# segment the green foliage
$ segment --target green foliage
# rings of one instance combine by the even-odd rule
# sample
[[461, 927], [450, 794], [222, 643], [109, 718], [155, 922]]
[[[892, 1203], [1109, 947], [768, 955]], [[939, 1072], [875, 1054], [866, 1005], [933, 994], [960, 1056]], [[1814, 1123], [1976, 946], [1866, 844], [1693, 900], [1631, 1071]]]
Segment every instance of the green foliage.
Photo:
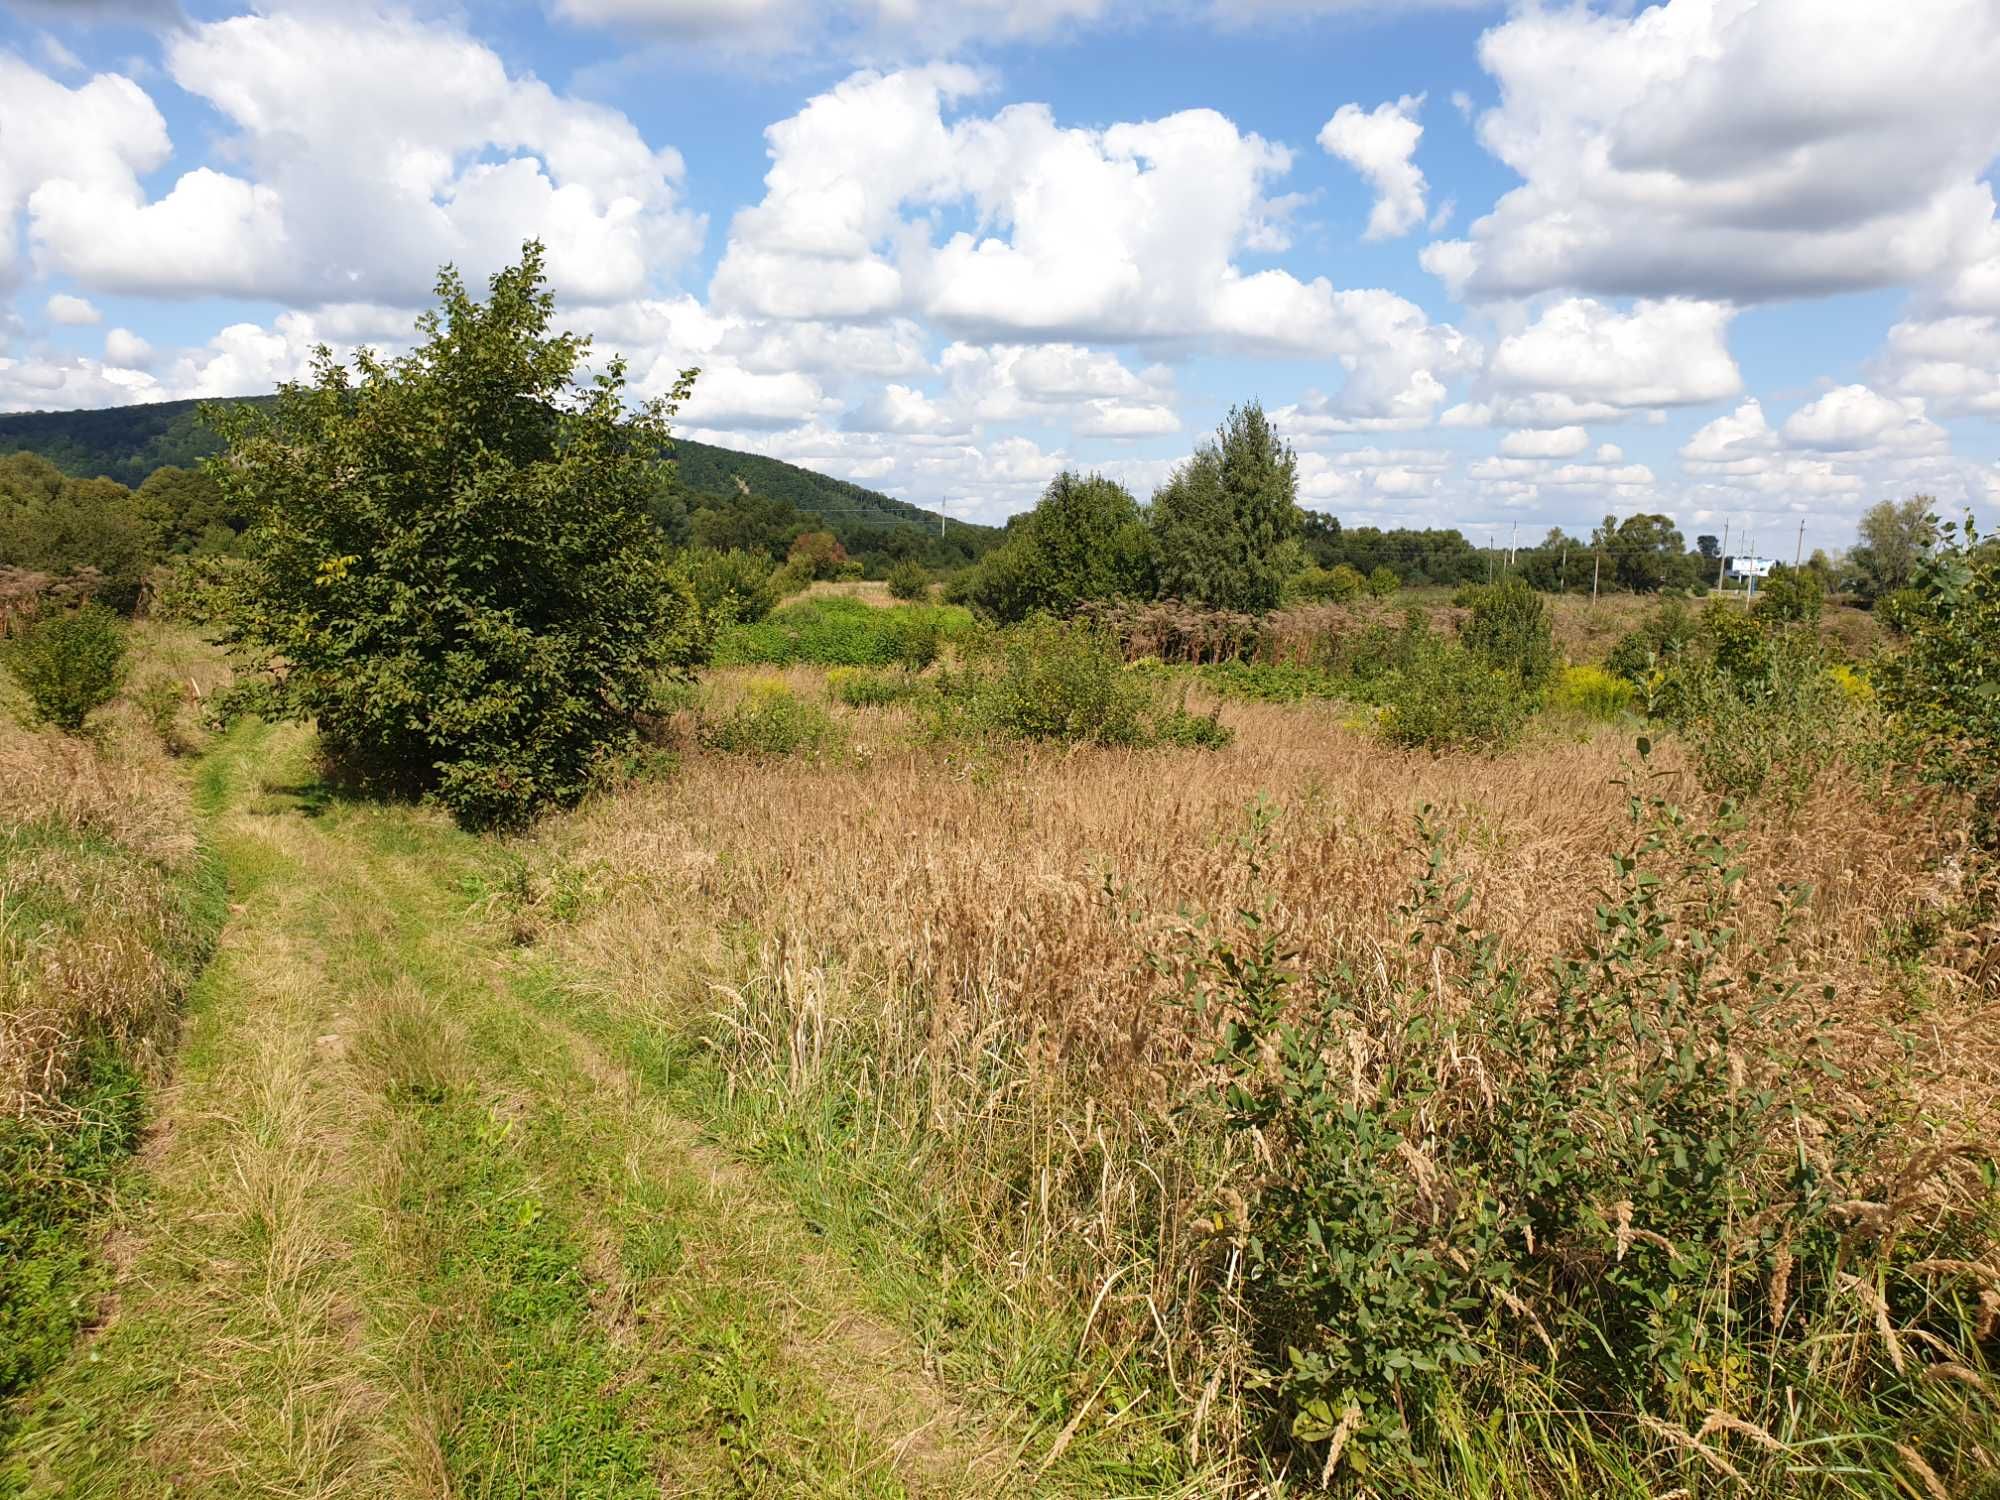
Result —
[[1859, 544], [1848, 553], [1847, 567], [1854, 590], [1870, 601], [1879, 600], [1915, 584], [1939, 533], [1932, 497], [1920, 494], [1901, 502], [1880, 501], [1863, 515], [1859, 527]]
[[[1420, 824], [1429, 859], [1409, 906], [1409, 960], [1383, 972], [1298, 972], [1264, 910], [1247, 910], [1241, 933], [1192, 938], [1179, 967], [1183, 998], [1214, 1042], [1218, 1107], [1233, 1130], [1257, 1133], [1261, 1169], [1249, 1199], [1225, 1197], [1220, 1213], [1244, 1259], [1243, 1293], [1266, 1378], [1295, 1439], [1365, 1474], [1382, 1460], [1440, 1461], [1446, 1411], [1504, 1406], [1511, 1371], [1621, 1426], [1643, 1413], [1692, 1427], [1748, 1390], [1809, 1391], [1828, 1335], [1853, 1325], [1852, 1279], [1893, 1286], [1887, 1246], [1853, 1230], [1850, 1213], [1888, 1163], [1907, 1106], [1841, 1082], [1782, 936], [1745, 971], [1732, 958], [1744, 894], [1734, 822], [1706, 829], [1633, 778], [1631, 841], [1614, 856], [1593, 927], [1566, 952], [1537, 963], [1506, 956], [1499, 937], [1469, 924], [1441, 834]], [[1976, 1309], [1930, 1303], [1937, 1356], [1978, 1368]], [[1944, 1211], [1920, 1226], [1906, 1219], [1896, 1261], [1957, 1252], [1968, 1216]], [[1840, 1378], [1893, 1409], [1904, 1388], [1901, 1362], [1851, 1360]], [[1786, 923], [1807, 893], [1786, 892]]]
[[1615, 722], [1633, 709], [1637, 699], [1637, 691], [1631, 682], [1602, 668], [1588, 665], [1572, 665], [1564, 668], [1555, 681], [1548, 700], [1551, 708], [1579, 714], [1601, 722]]
[[1532, 705], [1527, 694], [1513, 674], [1497, 669], [1461, 645], [1426, 636], [1415, 642], [1407, 665], [1394, 669], [1376, 689], [1384, 706], [1380, 721], [1383, 735], [1397, 745], [1434, 751], [1465, 750], [1491, 754], [1507, 748], [1520, 737]]
[[1337, 517], [1305, 510], [1301, 538], [1305, 555], [1318, 567], [1330, 570], [1343, 564], [1370, 578], [1381, 568], [1390, 568], [1407, 585], [1449, 585], [1486, 579], [1489, 563], [1486, 555], [1455, 529], [1425, 530], [1344, 527]]
[[707, 748], [729, 753], [775, 756], [824, 753], [838, 747], [843, 737], [839, 725], [821, 708], [794, 695], [780, 679], [754, 680], [745, 700], [729, 712], [702, 724], [700, 742]]
[[1795, 811], [1826, 772], [1851, 755], [1860, 728], [1859, 707], [1829, 670], [1826, 655], [1815, 640], [1790, 633], [1764, 636], [1723, 604], [1721, 620], [1735, 623], [1731, 635], [1703, 651], [1686, 652], [1651, 688], [1654, 701], [1687, 745], [1704, 789], [1717, 796], [1746, 801], [1764, 799]]
[[1358, 598], [1369, 586], [1369, 580], [1351, 566], [1340, 564], [1331, 569], [1309, 567], [1294, 575], [1286, 582], [1285, 595], [1288, 600], [1301, 603], [1348, 603]]
[[782, 607], [760, 623], [723, 632], [714, 652], [717, 665], [800, 665], [878, 667], [899, 665], [919, 670], [935, 662], [946, 642], [964, 638], [973, 629], [973, 617], [963, 608], [901, 605], [883, 609], [852, 598], [831, 597], [804, 600]]
[[1261, 612], [1277, 607], [1290, 568], [1286, 566], [1302, 523], [1296, 500], [1296, 460], [1292, 450], [1279, 439], [1258, 403], [1233, 409], [1212, 443], [1205, 444], [1155, 493], [1149, 519], [1160, 595], [1231, 610]]
[[494, 275], [487, 303], [473, 301], [455, 270], [439, 274], [440, 307], [419, 319], [420, 347], [393, 362], [362, 352], [356, 380], [322, 348], [311, 383], [287, 385], [270, 407], [237, 406], [210, 417], [230, 446], [212, 472], [254, 521], [225, 639], [258, 666], [284, 665], [269, 691], [276, 712], [317, 719], [324, 748], [354, 774], [429, 791], [468, 826], [511, 825], [582, 795], [602, 760], [634, 743], [636, 720], [659, 673], [689, 672], [707, 652], [703, 623], [690, 588], [674, 578], [665, 543], [650, 517], [672, 400], [626, 412], [624, 365], [615, 360], [585, 388], [571, 384], [589, 341], [548, 331], [553, 312], [539, 244], [528, 244], [520, 264]]
[[1322, 667], [1297, 663], [1226, 661], [1206, 664], [1196, 669], [1204, 686], [1219, 695], [1256, 701], [1293, 703], [1346, 696], [1345, 683], [1339, 675]]
[[1621, 587], [1639, 593], [1655, 592], [1666, 587], [1688, 587], [1701, 577], [1701, 563], [1687, 553], [1683, 537], [1667, 515], [1641, 513], [1620, 520], [1608, 515], [1593, 537], [1592, 546], [1601, 554], [1604, 576]]
[[171, 677], [162, 676], [149, 679], [132, 692], [131, 701], [169, 754], [181, 754], [185, 747], [179, 732], [179, 718], [187, 696], [180, 682]]
[[1479, 592], [1460, 632], [1461, 643], [1484, 663], [1511, 676], [1526, 694], [1539, 696], [1556, 672], [1561, 661], [1553, 639], [1552, 615], [1544, 599], [1520, 578], [1510, 576]]
[[690, 590], [703, 619], [720, 628], [739, 623], [753, 623], [766, 617], [782, 597], [774, 563], [765, 553], [737, 549], [721, 552], [697, 545], [681, 552], [674, 560], [674, 576]]
[[89, 602], [75, 609], [48, 612], [20, 627], [13, 638], [0, 643], [0, 658], [26, 695], [36, 718], [73, 735], [82, 732], [88, 714], [115, 698], [125, 680], [127, 643], [123, 626], [108, 609]]
[[827, 689], [834, 700], [851, 707], [881, 707], [911, 700], [923, 692], [923, 680], [908, 671], [882, 671], [857, 667], [835, 667], [827, 673]]
[[841, 576], [848, 559], [844, 548], [829, 530], [803, 532], [793, 540], [787, 554], [787, 569], [811, 581], [834, 579]]
[[1699, 634], [1698, 623], [1679, 599], [1667, 599], [1659, 603], [1639, 626], [1625, 635], [1614, 645], [1605, 662], [1606, 670], [1634, 684], [1643, 682], [1655, 667], [1667, 662], [1691, 645]]
[[989, 655], [941, 677], [932, 704], [932, 729], [939, 737], [979, 739], [993, 737], [1130, 747], [1165, 744], [1215, 749], [1230, 742], [1231, 732], [1213, 715], [1190, 714], [1183, 701], [1168, 701], [1159, 682], [1128, 667], [1114, 640], [1090, 625], [1043, 616], [1005, 632]]
[[1051, 482], [1034, 509], [1010, 527], [1007, 541], [956, 582], [952, 597], [1001, 622], [1018, 622], [1037, 612], [1068, 614], [1084, 602], [1151, 595], [1152, 565], [1137, 503], [1122, 486], [1102, 476], [1063, 471]]
[[890, 569], [885, 577], [891, 597], [907, 602], [926, 600], [930, 593], [931, 578], [924, 566], [913, 559], [906, 559]]
[[143, 1092], [138, 1076], [107, 1048], [88, 1060], [87, 1083], [67, 1100], [71, 1117], [54, 1123], [30, 1118], [0, 1120], [0, 1295], [0, 1400], [13, 1395], [60, 1360], [78, 1331], [89, 1302], [85, 1294], [94, 1244], [88, 1223], [115, 1185], [119, 1167], [138, 1144], [144, 1119]]
[[1781, 564], [1760, 584], [1754, 609], [1757, 614], [1772, 623], [1817, 626], [1821, 617], [1825, 591], [1824, 575], [1811, 568], [1795, 568]]
[[1881, 701], [1910, 742], [1909, 754], [1925, 778], [1968, 795], [1973, 804], [1975, 833], [1987, 846], [2000, 846], [2000, 542], [1978, 536], [1968, 518], [1963, 534], [1947, 525], [1940, 546], [1918, 573], [1914, 599], [1908, 602], [1906, 649], [1885, 655], [1872, 669]]
[[1394, 594], [1401, 586], [1400, 579], [1397, 573], [1387, 565], [1377, 565], [1367, 576], [1367, 589], [1371, 596], [1380, 599]]

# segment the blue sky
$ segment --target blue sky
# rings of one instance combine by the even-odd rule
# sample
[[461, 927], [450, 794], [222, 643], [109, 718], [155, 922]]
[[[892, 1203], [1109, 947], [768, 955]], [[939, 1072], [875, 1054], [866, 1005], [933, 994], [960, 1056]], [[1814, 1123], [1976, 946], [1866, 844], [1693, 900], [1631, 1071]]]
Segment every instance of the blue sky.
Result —
[[1026, 506], [1060, 467], [1102, 468], [1145, 496], [1238, 399], [1260, 398], [1299, 449], [1303, 501], [1353, 523], [1457, 525], [1482, 538], [1662, 509], [1688, 532], [1749, 532], [1761, 552], [1846, 544], [1869, 503], [1921, 491], [1990, 516], [2000, 488], [2000, 237], [1990, 176], [2000, 137], [2000, 9], [1987, 0], [1669, 0], [1659, 5], [1320, 0], [541, 0], [378, 6], [337, 0], [0, 0], [0, 411], [258, 391], [301, 372], [314, 344], [398, 346], [440, 261], [483, 277], [532, 234], [546, 240], [565, 321], [628, 356], [641, 392], [663, 392], [683, 366], [705, 371], [679, 426], [987, 521]]

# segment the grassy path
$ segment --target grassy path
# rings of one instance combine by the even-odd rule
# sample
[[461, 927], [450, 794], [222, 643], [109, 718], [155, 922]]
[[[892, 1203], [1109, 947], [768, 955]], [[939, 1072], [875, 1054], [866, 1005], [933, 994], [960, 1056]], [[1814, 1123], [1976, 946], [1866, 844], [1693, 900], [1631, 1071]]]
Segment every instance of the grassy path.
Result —
[[203, 769], [233, 910], [218, 956], [193, 998], [180, 1066], [143, 1155], [145, 1191], [124, 1207], [108, 1241], [115, 1288], [98, 1330], [25, 1402], [15, 1456], [31, 1496], [369, 1496], [944, 1495], [1011, 1492], [1009, 1453], [928, 1381], [906, 1341], [864, 1315], [858, 1287], [750, 1177], [701, 1144], [670, 1102], [566, 1016], [556, 981], [465, 910], [491, 852], [421, 813], [337, 802], [304, 782], [304, 735], [252, 726], [233, 733]]

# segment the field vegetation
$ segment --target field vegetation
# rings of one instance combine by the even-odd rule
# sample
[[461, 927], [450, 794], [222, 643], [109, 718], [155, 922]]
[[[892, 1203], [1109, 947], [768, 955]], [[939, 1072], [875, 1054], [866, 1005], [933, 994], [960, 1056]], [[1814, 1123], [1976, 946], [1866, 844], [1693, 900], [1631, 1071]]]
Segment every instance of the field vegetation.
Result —
[[1290, 452], [1257, 407], [1240, 408], [1145, 507], [1105, 479], [1068, 474], [936, 603], [927, 577], [863, 584], [832, 530], [677, 550], [655, 523], [667, 410], [628, 411], [615, 368], [579, 387], [530, 251], [479, 304], [448, 274], [416, 355], [317, 377], [233, 422], [220, 488], [242, 515], [238, 560], [184, 565], [129, 625], [50, 573], [9, 595], [0, 697], [0, 1342], [1, 1494], [1090, 1495], [2000, 1498], [2000, 698], [2000, 548], [1905, 504], [1872, 514], [1857, 551], [1872, 611], [1827, 596], [1835, 567], [1782, 572], [1760, 600], [1698, 589], [1714, 557], [1655, 516], [1608, 521], [1594, 542], [1629, 593], [1597, 597], [1427, 537], [1409, 589], [1381, 534], [1339, 532], [1296, 511]]

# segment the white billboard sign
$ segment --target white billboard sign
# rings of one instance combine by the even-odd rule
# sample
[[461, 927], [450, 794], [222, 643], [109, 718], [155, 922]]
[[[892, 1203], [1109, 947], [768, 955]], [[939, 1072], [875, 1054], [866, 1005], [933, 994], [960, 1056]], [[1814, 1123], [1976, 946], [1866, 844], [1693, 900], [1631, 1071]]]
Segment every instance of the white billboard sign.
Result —
[[1759, 579], [1769, 577], [1777, 563], [1771, 559], [1739, 556], [1731, 559], [1727, 570], [1729, 576], [1740, 579], [1755, 578]]

